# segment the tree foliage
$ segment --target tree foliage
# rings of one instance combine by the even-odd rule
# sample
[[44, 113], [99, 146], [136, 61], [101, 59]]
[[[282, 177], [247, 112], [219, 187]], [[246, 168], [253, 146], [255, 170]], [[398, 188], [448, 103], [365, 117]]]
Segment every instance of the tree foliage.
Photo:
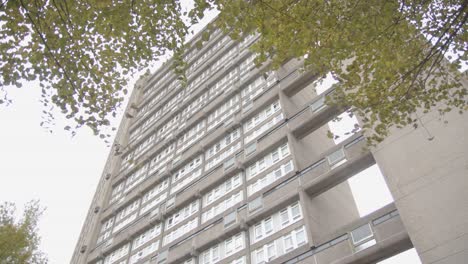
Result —
[[37, 228], [38, 220], [43, 211], [40, 207], [37, 201], [32, 201], [25, 206], [24, 212], [22, 218], [17, 221], [15, 219], [15, 208], [14, 204], [6, 202], [0, 205], [0, 264], [42, 264], [47, 263], [47, 259], [43, 253], [39, 251], [38, 247], [40, 239], [37, 233]]
[[[7, 86], [11, 85], [22, 86], [22, 80], [38, 80], [42, 88], [42, 101], [47, 116], [46, 123], [52, 119], [49, 108], [56, 105], [67, 118], [73, 120], [76, 128], [87, 124], [96, 134], [109, 124], [109, 116], [115, 116], [126, 92], [127, 76], [146, 67], [167, 50], [172, 50], [181, 44], [183, 37], [187, 32], [187, 27], [181, 15], [182, 11], [179, 1], [165, 0], [140, 0], [124, 1], [102, 0], [71, 1], [51, 0], [3, 0], [0, 5], [0, 83], [5, 97]], [[6, 104], [10, 99], [6, 97], [0, 101]]]
[[[2, 37], [0, 44], [0, 87], [5, 90], [6, 85], [21, 86], [21, 80], [40, 80], [43, 93], [42, 103], [46, 106], [57, 105], [67, 117], [75, 121], [77, 127], [87, 125], [97, 133], [109, 123], [109, 116], [115, 115], [125, 93], [126, 76], [146, 67], [166, 51], [175, 53], [175, 69], [184, 82], [182, 57], [185, 41], [190, 25], [200, 20], [208, 9], [218, 9], [220, 14], [214, 26], [219, 27], [236, 39], [254, 32], [260, 33], [261, 37], [251, 48], [259, 54], [257, 63], [269, 61], [274, 69], [292, 57], [304, 58], [304, 68], [322, 76], [331, 71], [340, 82], [335, 93], [335, 102], [349, 108], [364, 120], [364, 128], [373, 132], [371, 139], [378, 142], [386, 136], [390, 127], [417, 126], [419, 119], [417, 109], [430, 112], [436, 105], [441, 113], [456, 109], [461, 112], [467, 109], [467, 90], [461, 84], [462, 76], [457, 71], [467, 60], [467, 38], [468, 1], [464, 0], [370, 0], [366, 1], [332, 0], [195, 0], [192, 10], [184, 10], [179, 0], [95, 0], [79, 1], [35, 0], [4, 0], [0, 7], [0, 22]], [[443, 58], [449, 53], [457, 56], [450, 64]]]
[[[382, 1], [378, 0], [358, 1], [334, 0], [259, 0], [253, 1], [231, 0], [213, 1], [221, 11], [218, 23], [235, 37], [250, 32], [260, 32], [260, 39], [251, 48], [259, 54], [258, 62], [271, 61], [273, 67], [278, 67], [290, 58], [304, 58], [304, 68], [323, 76], [330, 71], [340, 82], [331, 101], [349, 108], [363, 120], [363, 128], [370, 132], [370, 143], [378, 143], [387, 136], [389, 128], [393, 126], [402, 127], [409, 125], [418, 126], [420, 111], [427, 112], [437, 108], [442, 114], [455, 108], [462, 112], [468, 109], [467, 86], [463, 87], [461, 78], [467, 78], [457, 71], [467, 60], [468, 34], [466, 30], [468, 15], [468, 0], [446, 1], [441, 0], [431, 1]], [[459, 56], [453, 63], [448, 64], [444, 56], [451, 54]]]

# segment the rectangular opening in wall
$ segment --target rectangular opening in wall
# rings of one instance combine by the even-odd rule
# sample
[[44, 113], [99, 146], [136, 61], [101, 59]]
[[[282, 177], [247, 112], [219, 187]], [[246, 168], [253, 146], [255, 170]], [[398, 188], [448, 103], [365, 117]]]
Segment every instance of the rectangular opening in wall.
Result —
[[417, 264], [421, 264], [421, 261], [415, 249], [413, 248], [408, 250], [407, 250], [391, 257], [381, 261], [376, 264], [399, 264], [406, 263]]
[[329, 73], [323, 77], [316, 80], [313, 84], [317, 94], [319, 95], [325, 92], [330, 89], [333, 85], [338, 83], [339, 81], [333, 77], [334, 76], [330, 73]]
[[355, 116], [355, 115], [349, 112], [343, 112], [334, 119], [328, 122], [328, 126], [330, 131], [333, 135], [333, 139], [336, 145], [344, 141], [361, 130], [358, 121]]
[[393, 198], [386, 184], [382, 174], [377, 164], [375, 164], [360, 172], [348, 179], [352, 194], [361, 217], [369, 214], [379, 209], [384, 206], [393, 202]]

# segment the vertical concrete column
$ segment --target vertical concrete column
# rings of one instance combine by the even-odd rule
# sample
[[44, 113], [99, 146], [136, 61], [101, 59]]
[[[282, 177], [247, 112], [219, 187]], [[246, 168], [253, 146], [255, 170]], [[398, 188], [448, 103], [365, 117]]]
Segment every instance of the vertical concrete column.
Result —
[[307, 165], [307, 160], [306, 153], [302, 146], [301, 145], [300, 141], [289, 131], [288, 130], [287, 137], [288, 143], [292, 157], [293, 157], [293, 162], [296, 174], [297, 173], [298, 173], [304, 169]]
[[282, 111], [285, 116], [286, 119], [290, 119], [292, 115], [294, 115], [297, 111], [297, 107], [291, 100], [284, 92], [281, 88], [278, 95]]
[[[306, 228], [308, 240], [308, 245], [311, 247], [315, 245], [314, 240], [314, 235], [313, 233], [318, 227], [317, 223], [314, 221], [314, 217], [311, 213], [310, 209], [312, 205], [311, 200], [302, 187], [303, 186], [299, 186], [298, 188], [299, 198], [300, 203], [303, 217]], [[300, 183], [300, 179], [299, 177], [299, 181]]]

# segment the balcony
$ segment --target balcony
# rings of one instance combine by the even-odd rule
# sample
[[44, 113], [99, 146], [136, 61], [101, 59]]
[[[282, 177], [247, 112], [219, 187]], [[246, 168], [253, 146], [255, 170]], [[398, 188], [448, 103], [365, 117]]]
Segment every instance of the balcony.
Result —
[[303, 254], [288, 260], [282, 260], [288, 264], [302, 263], [321, 264], [329, 263], [348, 264], [373, 263], [406, 250], [412, 248], [411, 242], [394, 204], [390, 204], [342, 228], [325, 240], [316, 242], [318, 243], [308, 251]]

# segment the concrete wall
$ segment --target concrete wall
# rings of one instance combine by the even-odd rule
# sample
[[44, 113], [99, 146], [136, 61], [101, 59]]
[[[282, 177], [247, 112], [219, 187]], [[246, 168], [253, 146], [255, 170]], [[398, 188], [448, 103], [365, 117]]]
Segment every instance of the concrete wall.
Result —
[[441, 120], [437, 112], [432, 112], [420, 118], [427, 130], [423, 128], [414, 129], [408, 128], [393, 131], [392, 135], [388, 138], [373, 151], [374, 156], [382, 171], [410, 237], [423, 263], [465, 263], [468, 259], [468, 114], [461, 115], [454, 112], [448, 114]]

